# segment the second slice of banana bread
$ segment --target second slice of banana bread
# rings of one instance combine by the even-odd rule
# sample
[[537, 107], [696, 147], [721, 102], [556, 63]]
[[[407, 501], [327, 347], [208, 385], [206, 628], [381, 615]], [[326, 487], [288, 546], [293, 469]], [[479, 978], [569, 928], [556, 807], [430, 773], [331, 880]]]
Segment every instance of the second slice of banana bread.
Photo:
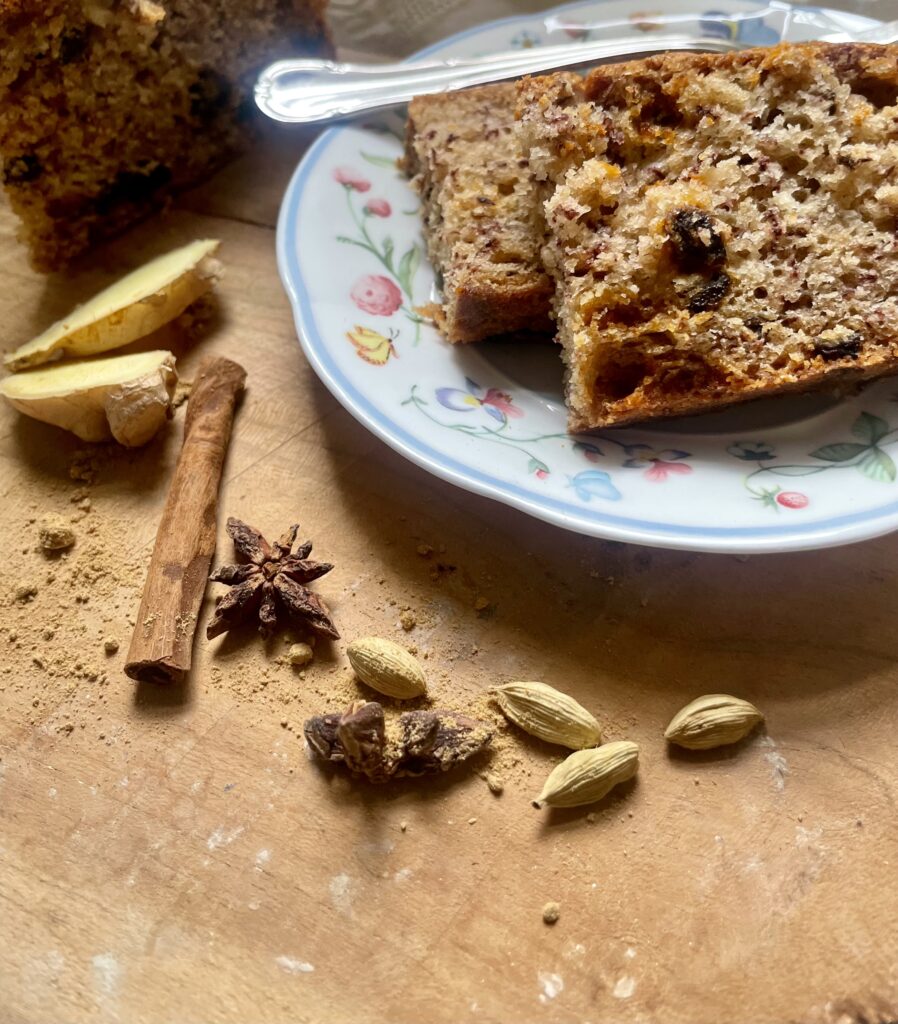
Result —
[[553, 329], [549, 314], [553, 286], [540, 261], [544, 225], [526, 160], [520, 152], [515, 125], [515, 83], [504, 83], [452, 93], [415, 98], [410, 105], [404, 166], [421, 196], [425, 235], [432, 264], [442, 279], [443, 301], [434, 314], [439, 327], [451, 342], [472, 342], [496, 335], [523, 332], [550, 335]]

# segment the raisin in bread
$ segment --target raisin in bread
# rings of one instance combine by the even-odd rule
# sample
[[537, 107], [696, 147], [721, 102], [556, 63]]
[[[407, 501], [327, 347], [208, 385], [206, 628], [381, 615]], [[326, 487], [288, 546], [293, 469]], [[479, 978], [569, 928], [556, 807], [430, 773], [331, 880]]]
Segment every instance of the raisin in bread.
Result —
[[520, 132], [544, 201], [548, 239], [542, 255], [556, 282], [555, 308], [567, 372], [567, 394], [572, 429], [586, 429], [706, 410], [750, 398], [850, 381], [898, 371], [898, 46], [799, 44], [724, 55], [666, 55], [594, 70], [584, 81], [564, 73], [520, 82]]
[[421, 196], [425, 235], [432, 264], [442, 279], [443, 303], [434, 312], [438, 325], [451, 342], [471, 342], [495, 335], [521, 332], [552, 333], [549, 311], [553, 287], [539, 260], [544, 227], [526, 162], [519, 150], [514, 116], [516, 91], [514, 83], [504, 83], [452, 93], [415, 98], [410, 105], [404, 166]]
[[41, 269], [58, 268], [98, 239], [118, 231], [154, 208], [168, 193], [198, 181], [226, 159], [248, 146], [253, 118], [252, 85], [258, 68], [270, 60], [310, 51], [331, 52], [324, 16], [325, 0], [0, 0], [0, 153], [3, 183], [10, 203], [22, 222], [21, 235], [30, 247], [34, 264]]

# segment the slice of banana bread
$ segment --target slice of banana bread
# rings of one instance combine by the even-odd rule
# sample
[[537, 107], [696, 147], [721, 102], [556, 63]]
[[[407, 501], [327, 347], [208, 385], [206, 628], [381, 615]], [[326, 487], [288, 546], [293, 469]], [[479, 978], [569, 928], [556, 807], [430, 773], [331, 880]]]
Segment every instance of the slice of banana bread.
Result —
[[331, 52], [324, 16], [326, 0], [0, 0], [0, 154], [3, 183], [12, 207], [22, 220], [21, 235], [30, 247], [34, 264], [41, 269], [58, 268], [101, 237], [113, 234], [153, 209], [170, 192], [194, 183], [249, 143], [254, 113], [251, 92], [256, 70], [270, 60], [306, 51]]
[[556, 315], [567, 368], [567, 396], [572, 429], [594, 428], [710, 409], [751, 398], [851, 381], [898, 371], [898, 46], [800, 44], [724, 55], [670, 55], [596, 69], [583, 81], [569, 75], [548, 76], [520, 83], [521, 140], [541, 189], [549, 236], [542, 258], [556, 280]]
[[526, 160], [519, 151], [514, 112], [517, 92], [514, 83], [504, 83], [457, 92], [416, 98], [410, 105], [404, 166], [421, 195], [425, 233], [431, 261], [442, 279], [443, 302], [434, 313], [438, 324], [450, 342], [471, 342], [495, 335], [522, 332], [549, 334], [553, 329], [549, 315], [553, 284], [539, 262], [544, 226]]

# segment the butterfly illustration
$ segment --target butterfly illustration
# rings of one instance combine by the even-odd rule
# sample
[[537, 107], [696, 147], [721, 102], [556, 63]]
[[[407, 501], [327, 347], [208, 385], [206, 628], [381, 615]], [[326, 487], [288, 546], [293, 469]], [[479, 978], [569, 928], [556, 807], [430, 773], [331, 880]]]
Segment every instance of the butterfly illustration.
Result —
[[358, 356], [370, 364], [378, 366], [384, 365], [391, 356], [398, 358], [398, 354], [393, 343], [398, 335], [398, 331], [390, 330], [388, 337], [374, 330], [357, 324], [352, 331], [347, 332], [346, 336], [355, 348]]

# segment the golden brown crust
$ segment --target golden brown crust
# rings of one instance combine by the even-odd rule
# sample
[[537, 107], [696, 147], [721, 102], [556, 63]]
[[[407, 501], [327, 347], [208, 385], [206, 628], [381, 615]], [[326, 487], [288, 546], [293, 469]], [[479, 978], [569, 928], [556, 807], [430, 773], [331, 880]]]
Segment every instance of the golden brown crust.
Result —
[[866, 382], [879, 377], [898, 373], [898, 347], [875, 365], [862, 366], [845, 366], [807, 376], [801, 380], [769, 384], [762, 389], [749, 389], [737, 391], [727, 387], [670, 398], [658, 413], [648, 418], [644, 408], [636, 407], [628, 411], [616, 411], [614, 416], [600, 422], [571, 413], [568, 425], [571, 432], [585, 432], [601, 428], [630, 426], [645, 422], [647, 418], [660, 419], [709, 414], [748, 402], [769, 398], [814, 392], [828, 391], [839, 394], [850, 393]]
[[668, 79], [672, 85], [668, 91], [674, 96], [681, 95], [691, 76], [712, 71], [732, 73], [740, 69], [751, 68], [762, 74], [779, 68], [785, 58], [807, 62], [819, 59], [830, 65], [843, 81], [850, 82], [873, 76], [890, 82], [898, 72], [898, 51], [894, 45], [886, 46], [880, 44], [807, 42], [803, 43], [782, 43], [769, 47], [757, 47], [724, 54], [700, 53], [665, 53], [638, 60], [600, 66], [592, 70], [583, 81], [583, 96], [591, 102], [606, 104], [610, 95], [609, 86], [615, 89], [614, 100], [629, 96], [635, 103], [647, 95], [655, 97], [660, 79]]
[[466, 343], [509, 334], [551, 335], [555, 326], [549, 314], [554, 288], [547, 275], [539, 275], [539, 279], [532, 282], [525, 282], [516, 288], [509, 286], [491, 286], [488, 282], [482, 285], [475, 277], [457, 286], [454, 295], [452, 325], [447, 324], [443, 329], [453, 342]]

